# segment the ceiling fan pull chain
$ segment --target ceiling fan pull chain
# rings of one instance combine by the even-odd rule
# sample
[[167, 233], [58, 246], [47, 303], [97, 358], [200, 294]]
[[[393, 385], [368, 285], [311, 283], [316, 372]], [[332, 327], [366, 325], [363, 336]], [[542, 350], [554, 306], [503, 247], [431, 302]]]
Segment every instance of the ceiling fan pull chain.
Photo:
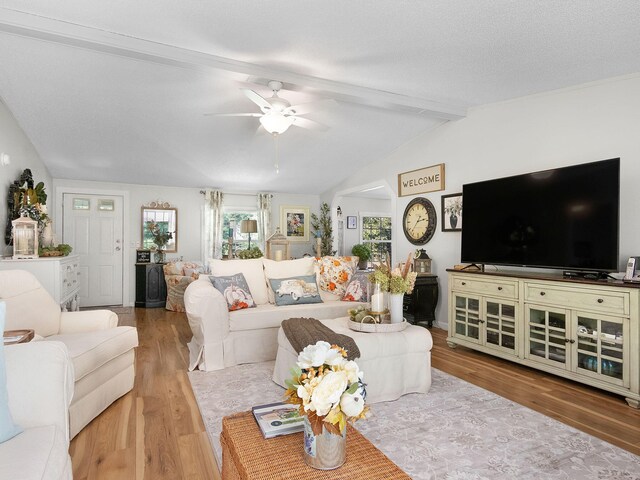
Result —
[[279, 174], [279, 144], [278, 139], [279, 135], [277, 133], [273, 133], [272, 135], [274, 139], [275, 149], [275, 163], [274, 165], [276, 170], [276, 174]]

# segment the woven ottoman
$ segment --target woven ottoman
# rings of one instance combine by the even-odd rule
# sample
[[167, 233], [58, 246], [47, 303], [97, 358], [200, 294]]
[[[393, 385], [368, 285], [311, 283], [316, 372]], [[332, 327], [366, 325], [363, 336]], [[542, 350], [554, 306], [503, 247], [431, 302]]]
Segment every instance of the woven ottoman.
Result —
[[[367, 403], [372, 403], [395, 400], [408, 393], [427, 393], [431, 384], [431, 356], [432, 340], [430, 332], [422, 327], [410, 325], [403, 331], [387, 333], [369, 333], [354, 331], [348, 328], [348, 317], [319, 321], [337, 333], [348, 335], [354, 339], [362, 355], [355, 361], [364, 373], [364, 381], [367, 386]], [[285, 380], [291, 377], [290, 369], [297, 363], [298, 352], [295, 352], [281, 327], [278, 333], [278, 350], [272, 380], [279, 385], [285, 387]]]

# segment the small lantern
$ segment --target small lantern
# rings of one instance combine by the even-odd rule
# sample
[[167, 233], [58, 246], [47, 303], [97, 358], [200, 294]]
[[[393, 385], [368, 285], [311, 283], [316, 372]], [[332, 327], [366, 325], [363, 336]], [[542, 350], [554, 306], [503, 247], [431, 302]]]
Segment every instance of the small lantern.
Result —
[[38, 258], [38, 222], [26, 216], [21, 216], [21, 217], [12, 221], [13, 251], [13, 259], [29, 259]]
[[431, 274], [431, 260], [428, 255], [424, 249], [420, 249], [416, 251], [416, 256], [414, 260], [414, 266], [415, 272], [419, 275]]
[[289, 251], [289, 242], [285, 235], [281, 233], [279, 228], [277, 228], [275, 233], [267, 239], [266, 244], [266, 258], [273, 260], [280, 261], [285, 259], [289, 259], [290, 254]]

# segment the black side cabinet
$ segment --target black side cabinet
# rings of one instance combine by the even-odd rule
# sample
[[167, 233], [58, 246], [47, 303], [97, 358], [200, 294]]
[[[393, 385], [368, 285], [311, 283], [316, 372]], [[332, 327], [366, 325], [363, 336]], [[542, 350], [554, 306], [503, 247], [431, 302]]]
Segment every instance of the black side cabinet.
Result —
[[429, 274], [422, 274], [417, 277], [412, 294], [404, 296], [403, 308], [405, 317], [409, 323], [431, 328], [435, 319], [435, 311], [438, 299], [438, 276]]
[[163, 270], [163, 264], [153, 263], [138, 264], [136, 266], [136, 296], [135, 307], [151, 308], [158, 307], [165, 307], [167, 295], [167, 290]]

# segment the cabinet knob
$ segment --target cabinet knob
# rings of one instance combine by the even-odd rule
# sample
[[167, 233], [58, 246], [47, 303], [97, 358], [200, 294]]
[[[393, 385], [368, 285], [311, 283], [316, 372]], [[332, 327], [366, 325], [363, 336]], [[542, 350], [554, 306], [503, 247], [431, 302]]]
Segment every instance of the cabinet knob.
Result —
[[497, 289], [500, 291], [504, 290], [503, 289], [503, 287], [499, 286]]
[[542, 296], [544, 296], [546, 293], [543, 291], [541, 291], [540, 294]]
[[464, 285], [462, 286], [466, 285], [466, 282], [461, 282], [461, 285]]
[[601, 298], [598, 298], [597, 300], [598, 304], [599, 302], [600, 304], [604, 302], [605, 301]]

